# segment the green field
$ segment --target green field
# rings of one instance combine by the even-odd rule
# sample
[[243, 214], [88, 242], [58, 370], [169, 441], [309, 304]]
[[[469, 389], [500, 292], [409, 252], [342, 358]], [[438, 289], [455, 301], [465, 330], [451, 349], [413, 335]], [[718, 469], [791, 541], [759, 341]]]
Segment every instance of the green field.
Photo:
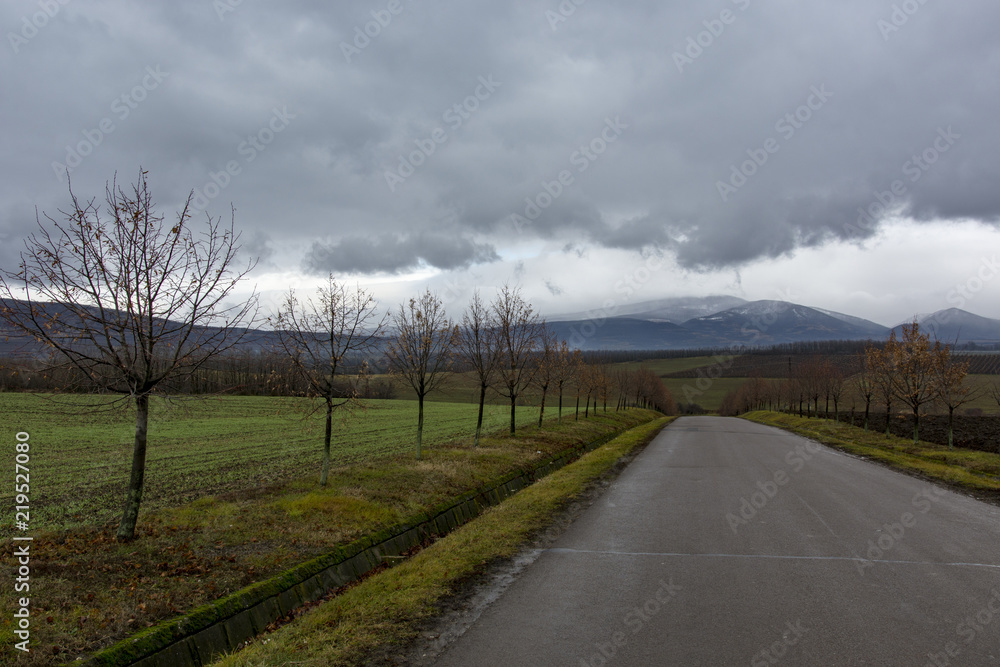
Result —
[[[336, 426], [330, 484], [318, 486], [324, 419], [306, 399], [233, 397], [153, 403], [149, 435], [147, 483], [135, 541], [114, 540], [131, 459], [132, 416], [96, 411], [90, 396], [62, 396], [59, 403], [32, 394], [0, 394], [7, 441], [13, 443], [18, 430], [30, 433], [32, 618], [32, 653], [17, 662], [29, 666], [68, 663], [141, 630], [259, 582], [348, 542], [393, 526], [559, 452], [652, 420], [656, 413], [640, 410], [592, 413], [588, 419], [547, 419], [542, 429], [537, 427], [537, 408], [520, 407], [518, 437], [507, 437], [508, 407], [492, 405], [487, 414], [487, 435], [476, 449], [472, 445], [477, 405], [433, 403], [426, 406], [424, 457], [414, 457], [416, 406], [415, 401], [374, 401]], [[0, 621], [0, 653], [13, 652], [14, 625]], [[0, 593], [0, 605], [13, 609], [15, 593], [13, 586]], [[17, 562], [10, 551], [0, 558], [0, 566], [12, 571]]]
[[704, 409], [711, 412], [718, 410], [726, 394], [737, 389], [746, 382], [748, 378], [721, 378], [713, 380], [707, 386], [704, 381], [699, 385], [699, 380], [691, 378], [664, 378], [663, 382], [673, 394], [678, 404], [685, 404], [691, 402], [698, 404]]
[[[318, 480], [323, 436], [323, 413], [311, 411], [317, 404], [307, 399], [263, 397], [215, 397], [169, 401], [155, 400], [151, 409], [143, 512], [180, 504], [207, 495], [271, 485], [315, 472]], [[0, 393], [0, 413], [4, 414], [6, 438], [10, 443], [18, 430], [31, 434], [31, 525], [33, 529], [63, 528], [79, 524], [101, 525], [118, 519], [124, 499], [124, 486], [129, 474], [134, 426], [131, 411], [111, 412], [94, 407], [95, 396], [60, 397], [58, 402], [34, 394]], [[417, 417], [416, 402], [405, 400], [373, 401], [335, 425], [331, 457], [334, 467], [385, 455], [413, 451]], [[474, 435], [477, 405], [432, 402], [425, 406], [425, 447]], [[509, 423], [509, 407], [488, 405], [483, 427], [487, 432], [502, 429]], [[537, 407], [519, 407], [519, 423], [526, 425], [537, 420]]]
[[658, 359], [652, 359], [639, 362], [632, 362], [620, 364], [620, 365], [634, 371], [640, 368], [647, 368], [651, 370], [661, 377], [668, 374], [678, 372], [694, 369], [704, 366], [709, 366], [716, 363], [716, 358], [709, 356], [699, 356], [695, 357], [689, 357]]
[[[427, 396], [427, 401], [453, 403], [474, 403], [478, 405], [480, 390], [478, 379], [473, 372], [452, 373], [438, 389]], [[534, 385], [528, 387], [518, 399], [518, 405], [539, 404], [541, 391]], [[506, 406], [509, 411], [509, 399], [492, 389], [488, 389], [485, 398], [487, 405]], [[564, 407], [571, 406], [575, 400], [575, 387], [570, 383], [565, 386], [563, 394]], [[546, 399], [546, 414], [555, 409], [558, 400], [555, 387], [550, 387]], [[396, 395], [400, 398], [407, 399], [412, 395], [412, 390], [397, 379], [396, 384], [398, 390]], [[387, 376], [372, 376], [379, 379]]]
[[[959, 412], [964, 412], [969, 409], [973, 409], [977, 408], [983, 410], [983, 414], [995, 414], [1000, 413], [1000, 406], [994, 398], [989, 394], [988, 389], [998, 383], [998, 377], [994, 375], [968, 375], [968, 381], [972, 386], [977, 388], [978, 396], [968, 404], [961, 407]], [[938, 412], [945, 413], [945, 410], [938, 409]]]

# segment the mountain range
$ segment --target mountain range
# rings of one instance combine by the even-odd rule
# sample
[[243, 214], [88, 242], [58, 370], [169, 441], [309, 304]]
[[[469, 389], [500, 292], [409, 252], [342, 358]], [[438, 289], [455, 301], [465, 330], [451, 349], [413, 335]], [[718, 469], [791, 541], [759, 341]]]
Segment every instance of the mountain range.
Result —
[[[946, 343], [989, 342], [997, 342], [1000, 337], [998, 330], [999, 320], [987, 318], [956, 308], [952, 308], [916, 318], [922, 332], [930, 333], [932, 338]], [[896, 327], [897, 333], [900, 327]]]
[[[548, 326], [560, 340], [566, 340], [572, 348], [587, 350], [662, 350], [716, 348], [739, 346], [754, 347], [788, 343], [833, 340], [885, 340], [892, 329], [871, 321], [837, 312], [782, 301], [766, 300], [752, 302], [730, 296], [711, 296], [664, 299], [633, 304], [625, 308], [550, 316], [546, 317]], [[1000, 320], [987, 318], [954, 308], [916, 318], [923, 330], [940, 341], [955, 344], [974, 343], [1000, 347]], [[0, 318], [0, 356], [40, 353], [42, 346], [21, 336]], [[254, 329], [248, 333], [241, 347], [249, 352], [274, 347], [275, 332]]]
[[[865, 319], [837, 312], [783, 301], [767, 300], [749, 302], [735, 297], [715, 297], [666, 299], [633, 304], [606, 316], [599, 311], [583, 314], [578, 313], [550, 318], [549, 325], [559, 338], [567, 340], [570, 346], [585, 350], [661, 349], [685, 349], [742, 346], [765, 346], [786, 343], [831, 340], [879, 340], [889, 337], [890, 328]], [[1000, 320], [985, 318], [957, 309], [947, 309], [917, 319], [922, 329], [943, 342], [1000, 344]]]

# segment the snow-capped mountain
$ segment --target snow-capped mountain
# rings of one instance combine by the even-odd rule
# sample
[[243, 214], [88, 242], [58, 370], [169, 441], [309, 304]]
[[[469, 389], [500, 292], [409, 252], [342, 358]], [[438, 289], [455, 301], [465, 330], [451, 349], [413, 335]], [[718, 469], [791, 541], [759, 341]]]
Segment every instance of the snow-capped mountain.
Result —
[[706, 305], [695, 300], [679, 305], [675, 299], [673, 303], [649, 302], [635, 313], [620, 317], [592, 317], [561, 321], [549, 321], [549, 327], [572, 346], [587, 350], [611, 349], [670, 349], [728, 347], [736, 345], [759, 346], [802, 341], [883, 339], [888, 336], [888, 328], [860, 318], [783, 301], [766, 300], [751, 302], [741, 301], [734, 306], [675, 323], [662, 316], [671, 308], [674, 316], [685, 309], [696, 311]]
[[690, 319], [708, 315], [747, 303], [747, 301], [737, 297], [716, 295], [704, 297], [675, 297], [621, 305], [605, 310], [599, 309], [557, 315], [546, 317], [549, 322], [570, 321], [579, 321], [615, 317], [679, 324]]
[[888, 328], [866, 320], [783, 301], [763, 300], [748, 303], [708, 316], [685, 321], [682, 325], [685, 329], [704, 337], [725, 340], [729, 344], [763, 345], [790, 342], [828, 340], [860, 340], [888, 336]]
[[887, 327], [862, 318], [820, 308], [813, 308], [818, 312], [841, 320], [864, 330], [870, 331], [873, 337], [878, 337], [886, 335]]
[[[945, 343], [958, 343], [978, 342], [993, 343], [1000, 342], [1000, 320], [987, 318], [956, 308], [950, 308], [927, 315], [916, 316], [916, 320], [920, 326], [921, 332], [929, 333], [932, 339], [941, 341]], [[893, 328], [898, 334], [902, 325]]]

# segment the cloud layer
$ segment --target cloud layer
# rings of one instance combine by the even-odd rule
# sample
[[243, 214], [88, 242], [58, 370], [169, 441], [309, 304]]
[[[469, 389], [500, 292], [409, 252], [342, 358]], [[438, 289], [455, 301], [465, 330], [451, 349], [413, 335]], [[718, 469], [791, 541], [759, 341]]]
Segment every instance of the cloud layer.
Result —
[[997, 124], [1000, 4], [983, 0], [953, 4], [859, 0], [817, 3], [747, 0], [687, 3], [535, 0], [507, 3], [393, 0], [359, 4], [294, 1], [276, 5], [229, 0], [132, 3], [101, 0], [48, 5], [18, 0], [0, 6], [7, 44], [0, 52], [5, 84], [0, 221], [0, 263], [13, 263], [18, 239], [34, 227], [35, 206], [51, 213], [68, 203], [64, 171], [69, 168], [75, 192], [86, 197], [101, 193], [106, 180], [147, 168], [162, 210], [172, 212], [193, 189], [199, 210], [225, 216], [234, 204], [239, 225], [272, 265], [306, 273], [398, 274], [420, 268], [454, 271], [499, 262], [515, 266], [526, 247], [564, 247], [670, 253], [681, 270], [724, 270], [836, 242], [872, 239], [887, 219], [901, 217], [919, 222], [973, 220], [994, 226], [1000, 217], [1000, 128]]

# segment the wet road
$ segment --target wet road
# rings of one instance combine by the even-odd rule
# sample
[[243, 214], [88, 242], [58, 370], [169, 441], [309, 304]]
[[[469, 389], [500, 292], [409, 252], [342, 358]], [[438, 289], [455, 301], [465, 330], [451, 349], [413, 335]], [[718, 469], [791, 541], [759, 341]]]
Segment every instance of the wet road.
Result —
[[462, 637], [447, 647], [436, 664], [443, 666], [560, 665], [579, 667], [609, 665], [934, 665], [1000, 665], [1000, 509], [820, 446], [785, 432], [737, 419], [686, 416], [672, 423], [644, 450], [603, 495], [490, 606]]

